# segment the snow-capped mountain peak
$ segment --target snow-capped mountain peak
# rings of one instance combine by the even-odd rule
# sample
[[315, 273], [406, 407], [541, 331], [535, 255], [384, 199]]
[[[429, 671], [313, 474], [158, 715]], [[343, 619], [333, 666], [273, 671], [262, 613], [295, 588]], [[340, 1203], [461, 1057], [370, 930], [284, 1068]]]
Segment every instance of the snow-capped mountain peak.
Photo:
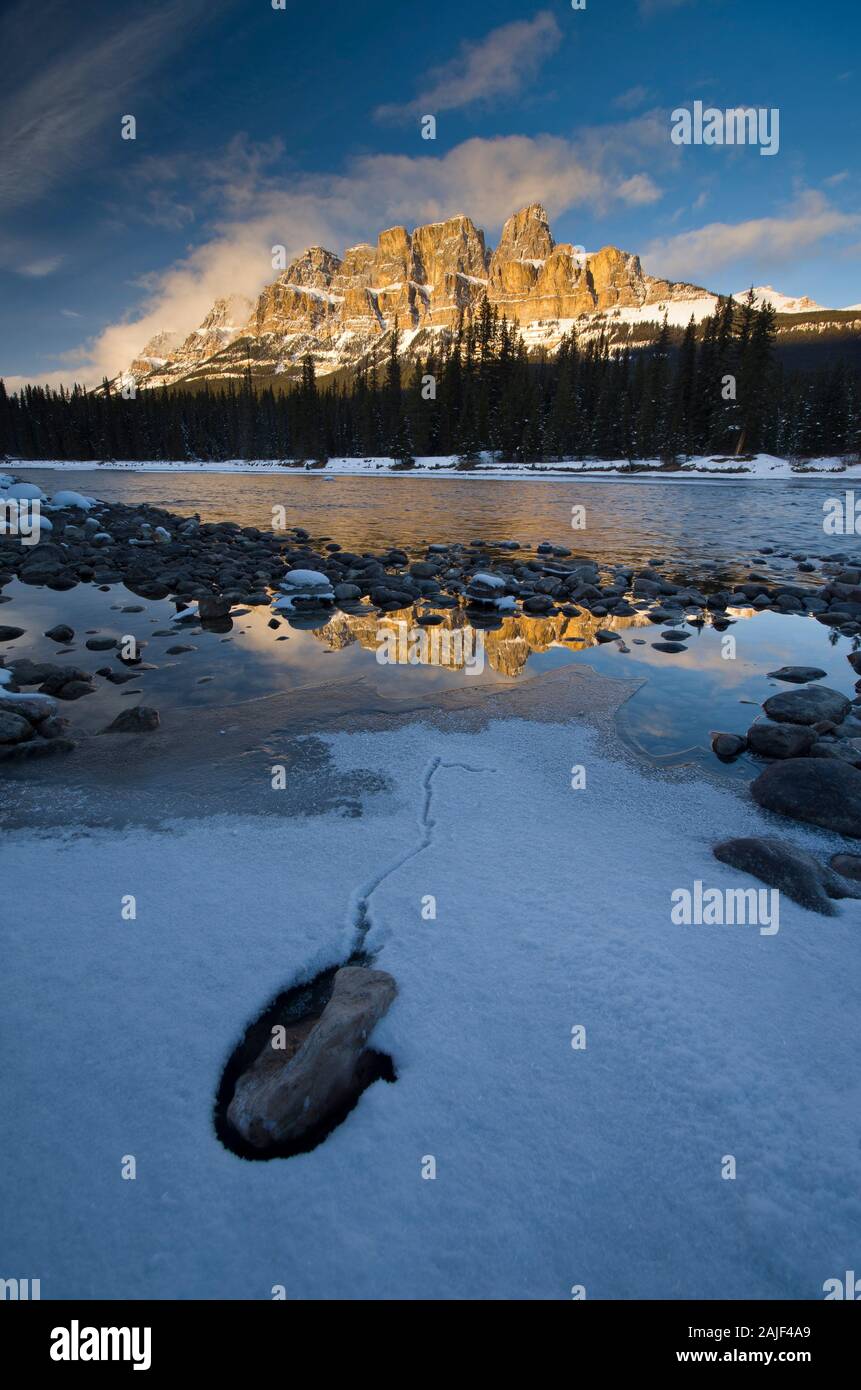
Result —
[[[793, 297], [785, 295], [777, 291], [770, 285], [754, 287], [755, 301], [758, 308], [768, 301], [777, 313], [805, 313], [825, 310], [828, 306], [822, 306], [806, 296]], [[741, 291], [733, 295], [733, 299], [739, 302], [746, 301], [749, 291]]]

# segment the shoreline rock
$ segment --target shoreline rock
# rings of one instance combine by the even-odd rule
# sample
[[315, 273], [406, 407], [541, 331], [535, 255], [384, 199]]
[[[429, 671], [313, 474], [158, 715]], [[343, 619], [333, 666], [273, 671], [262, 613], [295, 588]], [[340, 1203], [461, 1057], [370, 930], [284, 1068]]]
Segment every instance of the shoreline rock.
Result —
[[143, 705], [138, 705], [122, 711], [102, 732], [103, 734], [152, 732], [160, 727], [160, 716], [157, 710]]
[[827, 916], [836, 915], [831, 899], [861, 898], [861, 885], [851, 883], [832, 868], [822, 865], [813, 855], [797, 846], [774, 837], [763, 836], [730, 839], [715, 846], [713, 852], [719, 861], [747, 873], [779, 891], [806, 908]]
[[750, 789], [755, 800], [766, 809], [796, 820], [804, 821], [861, 840], [861, 771], [843, 762], [814, 758], [791, 758], [771, 765], [754, 780]]
[[321, 1015], [306, 1030], [292, 1031], [283, 1037], [286, 1047], [276, 1047], [270, 1038], [253, 1064], [238, 1078], [226, 1117], [239, 1137], [258, 1151], [298, 1143], [314, 1131], [322, 1130], [356, 1100], [364, 1087], [363, 1062], [371, 1033], [398, 993], [394, 979], [387, 972], [356, 966], [339, 968], [334, 978], [332, 994]]

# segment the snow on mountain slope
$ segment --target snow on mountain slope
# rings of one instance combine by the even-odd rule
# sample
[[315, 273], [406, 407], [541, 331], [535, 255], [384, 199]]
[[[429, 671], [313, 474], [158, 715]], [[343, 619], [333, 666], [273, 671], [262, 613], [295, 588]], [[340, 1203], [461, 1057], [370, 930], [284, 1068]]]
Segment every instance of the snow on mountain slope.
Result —
[[162, 338], [144, 348], [121, 379], [149, 387], [208, 379], [241, 377], [250, 370], [258, 379], [297, 371], [303, 357], [310, 352], [319, 375], [329, 374], [379, 350], [382, 338], [398, 326], [401, 352], [418, 352], [430, 343], [422, 332], [451, 331], [462, 313], [478, 312], [485, 299], [522, 331], [528, 344], [553, 350], [572, 324], [600, 332], [602, 314], [633, 325], [662, 321], [665, 311], [673, 324], [686, 324], [692, 312], [697, 320], [711, 311], [717, 299], [700, 287], [658, 279], [645, 273], [637, 256], [609, 245], [589, 254], [581, 247], [554, 241], [544, 207], [535, 202], [508, 218], [495, 251], [488, 249], [483, 232], [464, 214], [409, 230], [401, 226], [381, 231], [375, 246], [364, 243], [347, 249], [342, 259], [319, 245], [305, 251], [243, 311], [234, 298], [220, 299], [200, 327], [179, 343]]
[[[790, 314], [821, 311], [825, 310], [827, 306], [822, 306], [806, 296], [795, 297], [787, 296], [777, 291], [771, 286], [754, 287], [755, 303], [760, 308], [764, 303], [769, 302], [777, 313], [785, 313]], [[749, 291], [741, 291], [733, 295], [733, 299], [740, 303], [745, 301]]]
[[[430, 351], [436, 334], [449, 335], [462, 315], [478, 315], [485, 300], [519, 332], [530, 351], [555, 352], [565, 335], [574, 331], [584, 342], [605, 334], [612, 346], [643, 346], [653, 341], [664, 318], [676, 330], [713, 314], [720, 298], [701, 286], [659, 279], [644, 272], [638, 256], [609, 245], [589, 253], [583, 247], [554, 241], [545, 209], [535, 202], [513, 214], [504, 225], [497, 248], [488, 248], [483, 232], [464, 214], [414, 228], [393, 227], [380, 232], [375, 245], [363, 243], [347, 248], [342, 258], [318, 245], [296, 257], [275, 281], [263, 288], [254, 304], [231, 294], [218, 300], [200, 326], [186, 336], [165, 332], [152, 339], [118, 379], [116, 384], [152, 387], [244, 378], [250, 373], [256, 383], [298, 376], [303, 359], [309, 354], [322, 377], [386, 355], [394, 328], [400, 333], [399, 352], [409, 359]], [[805, 296], [791, 297], [766, 284], [753, 290], [757, 305], [770, 301], [779, 316], [793, 316], [778, 333], [857, 332], [857, 326]], [[835, 314], [835, 325], [822, 319], [826, 311]], [[743, 303], [747, 291], [732, 296]]]

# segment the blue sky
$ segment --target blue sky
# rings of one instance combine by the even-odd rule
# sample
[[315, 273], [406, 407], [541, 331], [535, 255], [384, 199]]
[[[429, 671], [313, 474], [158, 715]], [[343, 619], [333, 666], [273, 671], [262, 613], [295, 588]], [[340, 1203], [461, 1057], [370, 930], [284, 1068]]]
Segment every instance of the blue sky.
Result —
[[[853, 0], [586, 0], [586, 9], [572, 10], [571, 0], [468, 6], [462, 0], [286, 3], [281, 11], [268, 0], [149, 0], [144, 6], [23, 0], [2, 10], [0, 42], [9, 79], [0, 97], [0, 372], [8, 380], [95, 380], [122, 367], [157, 328], [188, 332], [220, 293], [254, 294], [272, 278], [271, 246], [283, 243], [291, 253], [317, 242], [337, 251], [400, 221], [408, 225], [466, 211], [494, 242], [505, 216], [532, 199], [546, 205], [556, 238], [593, 249], [612, 243], [641, 254], [645, 270], [731, 293], [754, 282], [837, 306], [861, 302], [858, 84], [861, 73], [861, 17]], [[670, 112], [699, 100], [719, 108], [779, 108], [780, 153], [764, 158], [755, 147], [673, 146]], [[420, 116], [437, 117], [437, 140], [421, 139]], [[121, 139], [121, 119], [135, 116], [137, 139]]]

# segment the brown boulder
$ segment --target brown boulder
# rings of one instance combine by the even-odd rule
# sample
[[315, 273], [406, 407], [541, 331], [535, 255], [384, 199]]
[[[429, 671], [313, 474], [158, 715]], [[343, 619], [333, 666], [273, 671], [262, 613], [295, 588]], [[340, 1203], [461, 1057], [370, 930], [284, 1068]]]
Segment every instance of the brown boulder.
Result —
[[231, 1126], [249, 1144], [260, 1150], [300, 1141], [305, 1135], [322, 1128], [353, 1102], [364, 1087], [363, 1071], [369, 1037], [396, 997], [396, 983], [388, 973], [361, 967], [345, 967], [336, 972], [331, 999], [306, 1036], [294, 1034], [283, 1049], [273, 1047], [271, 1039], [251, 1067], [239, 1078], [226, 1116]]

